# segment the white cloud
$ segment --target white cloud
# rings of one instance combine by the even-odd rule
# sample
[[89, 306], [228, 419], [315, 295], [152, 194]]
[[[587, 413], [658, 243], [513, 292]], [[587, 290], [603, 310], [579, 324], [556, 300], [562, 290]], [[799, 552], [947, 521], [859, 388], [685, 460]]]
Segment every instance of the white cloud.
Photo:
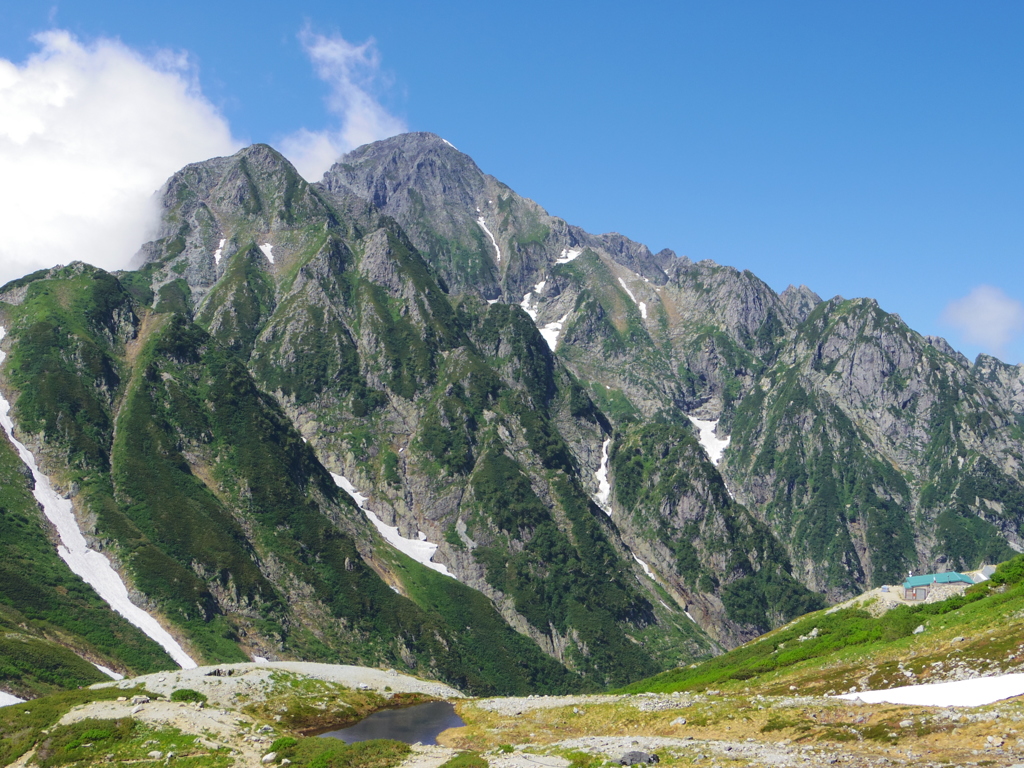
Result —
[[404, 132], [408, 129], [403, 121], [389, 113], [371, 93], [380, 77], [380, 57], [372, 38], [360, 45], [355, 45], [338, 36], [328, 37], [312, 33], [307, 27], [300, 35], [300, 40], [314, 65], [317, 76], [329, 84], [332, 91], [327, 99], [328, 110], [339, 120], [340, 127], [335, 130], [313, 131], [302, 129], [287, 136], [281, 143], [282, 151], [308, 181], [316, 181], [343, 154], [358, 146]]
[[104, 39], [85, 45], [63, 30], [54, 30], [35, 36], [41, 50], [21, 65], [0, 58], [0, 285], [35, 269], [80, 259], [105, 268], [123, 268], [156, 222], [153, 194], [173, 172], [188, 163], [234, 152], [239, 146], [222, 115], [199, 93], [194, 71], [185, 55], [164, 51], [147, 58], [116, 40]]
[[1008, 345], [1024, 332], [1024, 304], [1010, 297], [1001, 289], [987, 285], [976, 286], [966, 297], [949, 302], [942, 316], [942, 321], [960, 331], [964, 340], [1000, 357], [1004, 356]]

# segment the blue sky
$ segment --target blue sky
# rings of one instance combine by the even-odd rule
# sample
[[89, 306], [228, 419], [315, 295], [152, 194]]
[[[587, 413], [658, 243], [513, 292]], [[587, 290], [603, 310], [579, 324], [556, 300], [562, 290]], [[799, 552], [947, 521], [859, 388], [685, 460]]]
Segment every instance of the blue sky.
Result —
[[[174, 71], [191, 86], [182, 122], [218, 120], [223, 137], [203, 143], [215, 128], [205, 127], [168, 156], [169, 162], [205, 149], [258, 141], [293, 146], [301, 129], [338, 141], [351, 110], [370, 109], [369, 130], [402, 127], [439, 133], [475, 159], [482, 169], [574, 224], [595, 232], [616, 231], [658, 248], [751, 270], [777, 290], [804, 282], [823, 296], [871, 296], [922, 333], [942, 334], [970, 357], [987, 350], [1015, 363], [1024, 359], [1024, 61], [1024, 4], [1017, 2], [823, 2], [587, 3], [377, 2], [197, 3], [186, 0], [160, 8], [92, 0], [43, 5], [16, 1], [0, 5], [0, 57], [24, 74], [42, 47], [36, 33], [63, 29], [89, 53], [98, 41], [115, 40], [141, 60], [166, 69], [167, 51], [187, 54]], [[360, 62], [347, 75], [313, 52], [317, 43], [363, 45]], [[0, 244], [0, 282], [3, 261], [29, 260]], [[53, 183], [61, 168], [50, 165], [36, 175]]]

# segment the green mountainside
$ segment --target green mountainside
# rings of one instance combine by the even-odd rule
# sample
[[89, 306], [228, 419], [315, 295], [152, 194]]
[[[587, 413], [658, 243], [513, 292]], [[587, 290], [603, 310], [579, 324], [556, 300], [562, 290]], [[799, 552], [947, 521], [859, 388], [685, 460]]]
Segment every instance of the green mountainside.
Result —
[[[478, 169], [472, 160], [432, 134], [408, 134], [356, 149], [332, 168], [320, 184], [308, 184], [274, 149], [261, 145], [181, 169], [161, 190], [163, 213], [157, 237], [139, 250], [133, 270], [113, 274], [80, 264], [35, 273], [0, 289], [0, 322], [7, 330], [0, 379], [19, 433], [58, 488], [71, 496], [87, 538], [114, 559], [138, 602], [162, 618], [198, 662], [228, 662], [258, 656], [394, 666], [481, 694], [601, 690], [707, 658], [872, 585], [898, 581], [908, 569], [967, 568], [1008, 558], [1023, 544], [1022, 370], [984, 357], [973, 366], [939, 339], [921, 337], [869, 300], [823, 302], [806, 287], [777, 294], [751, 273], [648, 249], [617, 234], [594, 236], [549, 214]], [[106, 648], [80, 627], [52, 632], [41, 624], [32, 637], [133, 672], [169, 663], [147, 640]], [[353, 484], [377, 519], [408, 540], [432, 542], [446, 576], [393, 548], [332, 473]], [[23, 493], [10, 513], [25, 521], [8, 542], [45, 549], [41, 514]], [[702, 443], [691, 418], [717, 423], [718, 437], [732, 439], [720, 462]], [[0, 582], [0, 604], [25, 614], [28, 598]], [[96, 599], [79, 583], [80, 603], [61, 612], [79, 622]], [[99, 603], [88, 622], [116, 621]]]
[[796, 690], [802, 695], [829, 695], [1020, 672], [1021, 621], [1024, 616], [1024, 555], [1001, 564], [991, 579], [967, 588], [966, 593], [937, 602], [882, 611], [877, 598], [810, 614], [713, 659], [666, 672], [626, 687], [629, 692], [699, 691], [712, 688], [728, 692], [754, 689], [761, 695], [787, 695]]
[[31, 494], [31, 477], [4, 434], [0, 439], [0, 585], [0, 677], [9, 693], [29, 698], [49, 691], [109, 680], [90, 661], [126, 674], [142, 674], [174, 665], [158, 646], [112, 611], [61, 560], [47, 535], [46, 525]]

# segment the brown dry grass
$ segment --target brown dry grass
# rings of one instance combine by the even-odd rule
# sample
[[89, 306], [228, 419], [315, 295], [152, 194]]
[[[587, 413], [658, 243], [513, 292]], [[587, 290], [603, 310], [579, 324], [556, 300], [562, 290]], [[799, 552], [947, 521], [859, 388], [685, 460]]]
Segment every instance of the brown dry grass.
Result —
[[[1024, 760], [1024, 702], [1017, 700], [987, 707], [954, 712], [931, 708], [884, 705], [856, 705], [823, 698], [797, 700], [778, 698], [760, 700], [737, 696], [710, 697], [687, 706], [659, 711], [642, 711], [633, 705], [642, 699], [632, 696], [616, 703], [579, 704], [577, 714], [572, 706], [524, 711], [517, 715], [504, 715], [480, 708], [473, 700], [459, 702], [456, 706], [467, 727], [446, 731], [439, 740], [444, 746], [485, 752], [506, 744], [544, 750], [563, 740], [605, 736], [690, 738], [697, 742], [729, 742], [808, 746], [833, 752], [842, 763], [856, 765], [883, 758], [910, 764], [936, 763], [1009, 765]], [[986, 741], [989, 736], [1004, 743], [997, 747]], [[728, 763], [719, 757], [710, 762], [723, 765]], [[671, 724], [678, 718], [686, 718], [686, 724]], [[913, 725], [901, 727], [908, 719]], [[682, 763], [693, 763], [688, 756]]]

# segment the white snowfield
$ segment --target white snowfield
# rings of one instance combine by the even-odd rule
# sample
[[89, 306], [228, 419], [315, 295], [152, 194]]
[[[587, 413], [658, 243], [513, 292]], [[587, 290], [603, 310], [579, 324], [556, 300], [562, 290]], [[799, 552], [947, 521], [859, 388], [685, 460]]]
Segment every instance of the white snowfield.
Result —
[[568, 317], [568, 312], [558, 320], [548, 323], [540, 329], [540, 333], [547, 343], [552, 352], [555, 350], [558, 338]]
[[555, 264], [565, 264], [572, 261], [582, 254], [582, 249], [563, 249], [559, 258], [555, 260]]
[[954, 707], [973, 707], [987, 705], [1006, 698], [1024, 695], [1024, 672], [949, 682], [906, 686], [884, 690], [849, 693], [836, 697], [852, 701], [859, 700], [866, 703], [887, 703], [918, 706]]
[[259, 246], [260, 250], [264, 253], [270, 263], [274, 265], [274, 261], [273, 250], [274, 246], [270, 243], [266, 243]]
[[647, 320], [647, 307], [645, 302], [638, 302], [638, 306], [643, 320]]
[[383, 523], [376, 514], [364, 507], [368, 497], [358, 492], [350, 481], [343, 476], [332, 472], [330, 473], [336, 484], [348, 493], [389, 544], [416, 561], [448, 577], [455, 578], [453, 574], [442, 564], [436, 563], [431, 560], [439, 545], [427, 541], [424, 532], [419, 532], [420, 539], [416, 540], [405, 538], [400, 535], [397, 527], [389, 526]]
[[219, 263], [222, 257], [222, 253], [224, 246], [226, 242], [226, 239], [221, 239], [218, 247], [215, 251], [213, 257], [215, 261], [215, 265], [219, 265]]
[[608, 477], [609, 447], [611, 443], [611, 438], [607, 438], [603, 443], [602, 448], [602, 457], [600, 466], [595, 475], [599, 485], [599, 490], [594, 499], [602, 509], [611, 517], [611, 509], [609, 504], [610, 496], [610, 484]]
[[476, 221], [481, 227], [490, 239], [497, 255], [497, 263], [501, 264], [501, 252], [494, 236], [487, 226], [483, 216], [481, 215]]
[[0, 691], [0, 707], [8, 706], [24, 702], [25, 700], [2, 691]]
[[[10, 404], [0, 395], [0, 422], [22, 460], [30, 469], [35, 481], [34, 496], [42, 506], [46, 516], [57, 529], [61, 543], [57, 549], [59, 555], [76, 575], [89, 584], [110, 607], [160, 645], [184, 669], [198, 666], [154, 617], [131, 602], [126, 586], [105, 556], [99, 552], [89, 549], [75, 517], [71, 501], [62, 497], [53, 489], [48, 477], [40, 471], [31, 452], [15, 438], [13, 421], [10, 416]], [[0, 365], [5, 361], [6, 354], [0, 350]], [[0, 341], [6, 334], [6, 330], [0, 325]]]
[[721, 462], [724, 451], [730, 443], [730, 438], [718, 439], [715, 432], [719, 420], [709, 421], [703, 420], [688, 416], [691, 422], [699, 429], [699, 442], [705, 450], [711, 462], [716, 466]]

